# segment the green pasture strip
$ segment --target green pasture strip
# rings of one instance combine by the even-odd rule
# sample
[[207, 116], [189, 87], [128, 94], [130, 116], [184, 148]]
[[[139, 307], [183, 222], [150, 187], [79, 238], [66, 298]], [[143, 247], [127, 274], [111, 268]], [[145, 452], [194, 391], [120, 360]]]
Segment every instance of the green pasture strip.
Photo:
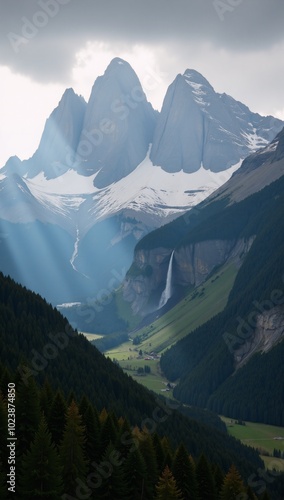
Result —
[[[280, 450], [284, 453], [284, 427], [273, 426], [260, 423], [247, 422], [243, 425], [236, 424], [234, 419], [230, 419], [226, 417], [221, 417], [226, 424], [229, 434], [241, 440], [243, 443], [258, 449], [267, 452], [272, 455], [274, 449]], [[271, 460], [273, 457], [267, 457]]]
[[235, 265], [231, 263], [211, 276], [208, 280], [198, 287], [193, 290], [180, 302], [172, 309], [151, 324], [136, 332], [134, 336], [140, 335], [143, 340], [138, 346], [147, 351], [153, 351], [160, 353], [207, 321], [215, 315], [224, 309], [237, 272]]

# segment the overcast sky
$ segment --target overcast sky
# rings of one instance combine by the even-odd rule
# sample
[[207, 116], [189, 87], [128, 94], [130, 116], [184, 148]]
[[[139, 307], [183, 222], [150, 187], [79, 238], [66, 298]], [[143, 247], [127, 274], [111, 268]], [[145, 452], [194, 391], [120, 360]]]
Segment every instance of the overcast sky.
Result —
[[96, 77], [102, 74], [113, 57], [117, 56], [127, 60], [138, 74], [148, 98], [156, 109], [160, 109], [167, 87], [179, 73], [191, 68], [201, 72], [218, 92], [226, 92], [249, 106], [251, 110], [266, 115], [270, 114], [284, 119], [284, 69], [283, 65], [284, 43], [284, 0], [277, 0], [0, 0], [0, 80], [1, 84], [0, 101], [0, 168], [7, 161], [8, 157], [15, 154], [24, 159], [32, 155], [38, 145], [46, 119], [58, 103], [65, 89], [70, 86], [87, 100]]

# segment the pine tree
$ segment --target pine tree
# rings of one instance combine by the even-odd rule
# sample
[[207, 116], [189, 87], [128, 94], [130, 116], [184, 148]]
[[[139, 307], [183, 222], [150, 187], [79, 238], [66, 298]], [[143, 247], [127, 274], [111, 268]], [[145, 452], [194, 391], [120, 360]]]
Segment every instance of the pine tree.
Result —
[[163, 471], [166, 466], [168, 466], [170, 469], [172, 466], [173, 458], [171, 454], [169, 453], [167, 453], [164, 460], [163, 465]]
[[73, 401], [76, 401], [75, 395], [73, 390], [69, 391], [69, 393], [67, 397], [66, 404], [67, 402], [67, 407], [69, 407]]
[[234, 464], [230, 468], [224, 479], [224, 482], [221, 490], [220, 499], [223, 500], [235, 500], [239, 499], [241, 494], [245, 492], [245, 488], [241, 477], [239, 473]]
[[16, 395], [16, 411], [17, 433], [17, 451], [20, 456], [28, 450], [38, 428], [41, 416], [38, 390], [34, 380], [31, 376], [26, 383], [22, 381], [18, 384], [18, 389]]
[[173, 453], [168, 437], [163, 436], [161, 440], [161, 444], [164, 454], [164, 459], [162, 467], [162, 470], [164, 470], [167, 465], [170, 469], [172, 468], [173, 454]]
[[54, 394], [50, 385], [47, 378], [46, 378], [44, 382], [43, 386], [40, 392], [40, 406], [41, 410], [44, 414], [48, 422], [48, 420], [49, 415], [51, 408], [52, 403], [54, 396]]
[[168, 437], [163, 436], [161, 440], [161, 445], [163, 449], [164, 455], [165, 457], [168, 456], [172, 459], [171, 460], [172, 462], [173, 455], [172, 446], [171, 448], [170, 442], [168, 438]]
[[79, 406], [78, 405], [80, 415], [84, 418], [84, 415], [86, 411], [90, 404], [90, 402], [86, 396], [87, 395], [83, 395], [80, 401]]
[[94, 498], [106, 499], [110, 500], [115, 499], [127, 499], [127, 484], [123, 464], [124, 460], [123, 459], [113, 444], [111, 442], [106, 449], [101, 461], [99, 463], [96, 468], [96, 472], [100, 475], [102, 483], [98, 490], [94, 492]]
[[99, 416], [99, 417], [101, 424], [103, 424], [108, 416], [108, 412], [107, 412], [106, 408], [103, 408]]
[[217, 493], [219, 494], [223, 485], [224, 479], [224, 474], [219, 465], [217, 464], [213, 464], [212, 467], [212, 471], [215, 485]]
[[175, 478], [176, 482], [178, 488], [182, 493], [184, 500], [195, 500], [197, 495], [197, 484], [193, 462], [190, 458], [186, 449], [182, 443], [176, 451], [174, 456], [172, 468], [172, 472]]
[[209, 464], [205, 456], [202, 454], [198, 460], [196, 466], [197, 491], [197, 497], [201, 500], [216, 500], [217, 496], [213, 475]]
[[146, 467], [146, 472], [149, 485], [152, 495], [154, 492], [154, 488], [159, 476], [156, 457], [151, 435], [147, 432], [144, 431], [142, 434], [142, 438], [139, 445], [139, 449], [141, 453], [145, 463]]
[[100, 457], [100, 424], [97, 412], [91, 404], [89, 404], [85, 412], [82, 416], [82, 422], [86, 430], [86, 434], [87, 438], [86, 441], [85, 450], [86, 456], [90, 464], [94, 461], [97, 462]]
[[157, 433], [154, 433], [152, 439], [156, 457], [157, 461], [158, 471], [160, 475], [163, 471], [163, 466], [165, 458], [164, 452], [161, 443], [161, 441]]
[[51, 406], [48, 419], [48, 426], [52, 436], [52, 438], [56, 446], [59, 446], [63, 436], [63, 433], [66, 422], [66, 415], [67, 407], [62, 391], [58, 390], [55, 395], [53, 400]]
[[116, 448], [125, 460], [128, 455], [129, 451], [137, 447], [135, 441], [133, 437], [131, 428], [129, 423], [125, 418], [121, 423], [117, 438]]
[[33, 499], [38, 500], [42, 499], [57, 500], [62, 492], [62, 479], [61, 474], [62, 470], [60, 466], [59, 459], [54, 443], [52, 443], [51, 435], [48, 430], [45, 418], [43, 416], [29, 451], [24, 456], [22, 462], [22, 469], [20, 477], [20, 487], [23, 498], [29, 500]]
[[100, 452], [101, 456], [103, 455], [108, 445], [111, 443], [115, 444], [116, 441], [118, 436], [118, 432], [114, 423], [113, 418], [111, 414], [108, 414], [104, 421], [103, 422], [101, 427], [100, 442]]
[[149, 487], [146, 472], [146, 466], [143, 458], [139, 450], [135, 449], [136, 450], [130, 451], [124, 463], [124, 470], [125, 476], [127, 483], [127, 494], [126, 498], [130, 500], [138, 500], [148, 498], [149, 494]]
[[162, 474], [159, 479], [158, 483], [156, 486], [156, 500], [178, 500], [182, 498], [182, 494], [180, 490], [179, 490], [177, 486], [176, 481], [168, 466], [166, 466]]
[[82, 418], [78, 410], [77, 404], [73, 401], [68, 408], [66, 418], [66, 423], [60, 448], [60, 460], [63, 467], [63, 481], [65, 494], [75, 494], [78, 481], [86, 482], [87, 463], [84, 454], [85, 434], [85, 430], [82, 424]]

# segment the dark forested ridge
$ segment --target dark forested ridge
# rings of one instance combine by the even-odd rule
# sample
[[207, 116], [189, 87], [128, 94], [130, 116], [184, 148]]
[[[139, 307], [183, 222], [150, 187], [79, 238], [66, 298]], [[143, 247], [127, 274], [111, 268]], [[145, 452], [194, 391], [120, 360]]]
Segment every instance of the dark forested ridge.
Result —
[[[38, 425], [40, 412], [35, 394], [39, 393], [40, 404], [48, 413], [50, 405], [46, 400], [51, 396], [46, 394], [45, 383], [47, 376], [50, 386], [48, 392], [55, 393], [59, 389], [63, 398], [68, 400], [66, 405], [58, 401], [59, 409], [55, 422], [59, 421], [73, 398], [79, 401], [85, 395], [100, 414], [105, 407], [107, 413], [111, 413], [128, 420], [130, 425], [137, 425], [141, 429], [146, 426], [151, 434], [154, 430], [160, 436], [166, 436], [174, 449], [182, 442], [195, 461], [205, 451], [207, 460], [219, 466], [226, 474], [233, 462], [245, 481], [257, 468], [262, 467], [262, 463], [254, 449], [245, 447], [225, 433], [181, 414], [178, 410], [178, 404], [161, 400], [133, 380], [89, 343], [84, 336], [73, 330], [62, 315], [39, 296], [18, 285], [11, 279], [0, 274], [1, 306], [0, 311], [1, 339], [0, 344], [1, 352], [0, 389], [5, 401], [8, 381], [14, 383], [18, 394], [18, 416], [19, 430], [28, 427], [30, 443], [26, 448], [35, 453], [39, 443], [30, 446], [31, 441], [37, 437], [31, 425]], [[48, 441], [45, 423], [35, 429]], [[21, 393], [34, 399], [34, 404], [28, 398], [26, 403], [21, 403]], [[53, 441], [60, 442], [58, 433], [54, 428]], [[106, 440], [106, 447], [115, 445], [113, 440]], [[26, 462], [32, 464], [31, 455]], [[21, 413], [26, 414], [27, 423]], [[47, 427], [51, 433], [53, 428]]]
[[[107, 499], [111, 500], [154, 499], [185, 499], [200, 500], [206, 498], [231, 500], [242, 494], [242, 498], [262, 498], [259, 481], [256, 486], [257, 496], [247, 497], [258, 474], [251, 472], [247, 483], [233, 464], [225, 470], [207, 458], [207, 448], [197, 453], [189, 453], [183, 444], [173, 445], [166, 435], [160, 435], [148, 425], [131, 427], [130, 422], [125, 418], [105, 409], [99, 411], [85, 395], [78, 400], [71, 394], [66, 398], [60, 390], [53, 390], [47, 379], [40, 388], [31, 376], [26, 384], [0, 364], [1, 384], [6, 377], [16, 382], [16, 408], [18, 425], [17, 436], [17, 479], [15, 492], [8, 495], [4, 479], [8, 471], [7, 460], [9, 452], [5, 446], [0, 447], [0, 491], [2, 499], [15, 497], [19, 500], [62, 499]], [[3, 392], [0, 396], [0, 437], [2, 446], [7, 438], [6, 418], [8, 401], [7, 392]], [[281, 486], [278, 476], [274, 483], [274, 490], [270, 498], [281, 499], [277, 492]]]
[[[232, 377], [235, 367], [234, 350], [245, 342], [238, 334], [240, 321], [246, 323], [251, 314], [259, 314], [264, 311], [270, 310], [277, 305], [279, 315], [283, 317], [284, 289], [283, 275], [284, 271], [284, 177], [243, 201], [227, 208], [208, 225], [207, 237], [228, 238], [231, 231], [236, 231], [236, 238], [254, 235], [255, 239], [237, 275], [225, 310], [180, 341], [162, 356], [161, 366], [166, 375], [172, 380], [179, 378], [179, 383], [175, 389], [174, 395], [183, 402], [204, 407], [208, 406], [216, 411], [238, 418], [245, 418], [277, 425], [284, 425], [284, 373], [281, 359], [283, 348], [283, 341], [266, 354], [261, 355], [257, 354]], [[192, 230], [193, 239], [206, 237], [206, 222]], [[268, 411], [268, 400], [273, 402]]]

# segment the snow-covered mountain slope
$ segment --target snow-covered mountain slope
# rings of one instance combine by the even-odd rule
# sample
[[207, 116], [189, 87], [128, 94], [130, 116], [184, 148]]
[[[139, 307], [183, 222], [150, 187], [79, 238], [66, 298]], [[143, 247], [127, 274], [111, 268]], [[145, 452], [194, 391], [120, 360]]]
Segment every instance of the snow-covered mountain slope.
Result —
[[151, 158], [155, 165], [160, 165], [169, 172], [175, 172], [181, 170], [188, 172], [197, 171], [201, 166], [214, 172], [222, 171], [230, 167], [272, 140], [281, 128], [282, 122], [270, 116], [264, 117], [250, 111], [248, 107], [225, 94], [217, 94], [208, 81], [199, 73], [193, 70], [187, 70], [183, 75], [178, 75], [168, 89], [158, 121], [154, 136]]
[[217, 190], [206, 199], [206, 204], [210, 204], [212, 200], [218, 198], [219, 200], [224, 199], [230, 200], [230, 204], [243, 200], [247, 197], [262, 189], [266, 186], [275, 181], [284, 175], [284, 127], [268, 145], [247, 157], [243, 162], [240, 168], [234, 173], [229, 181], [225, 183]]
[[[71, 89], [66, 90], [57, 107], [47, 120], [39, 146], [32, 158], [23, 161], [13, 156], [0, 171], [0, 268], [22, 283], [39, 292], [52, 302], [61, 302], [83, 300], [113, 281], [113, 271], [123, 279], [123, 273], [130, 265], [135, 245], [140, 238], [193, 207], [225, 183], [238, 168], [246, 154], [268, 143], [283, 126], [283, 122], [270, 117], [262, 117], [250, 112], [247, 107], [224, 94], [217, 94], [208, 82], [197, 72], [190, 70], [179, 76], [169, 88], [160, 115], [148, 102], [137, 76], [128, 63], [116, 57], [110, 64], [103, 75], [95, 81], [88, 104]], [[55, 276], [60, 278], [60, 286], [54, 287]]]
[[0, 174], [0, 269], [20, 282], [44, 296], [49, 301], [55, 305], [64, 302], [86, 301], [91, 304], [100, 299], [100, 290], [111, 292], [113, 285], [119, 285], [118, 276], [121, 282], [132, 260], [134, 247], [140, 238], [167, 221], [171, 220], [204, 198], [227, 180], [238, 165], [222, 173], [212, 173], [202, 169], [192, 174], [181, 172], [171, 174], [158, 167], [153, 166], [148, 154], [138, 167], [126, 177], [104, 188], [99, 189], [93, 185], [97, 173], [87, 177], [70, 168], [57, 178], [47, 178], [42, 172], [31, 179], [14, 174]]
[[206, 170], [202, 167], [196, 172], [189, 174], [183, 172], [169, 173], [165, 171], [160, 167], [154, 167], [147, 153], [146, 157], [135, 170], [126, 177], [104, 188], [99, 189], [93, 185], [98, 173], [87, 177], [71, 169], [56, 178], [48, 179], [42, 172], [30, 180], [26, 175], [22, 178], [16, 174], [7, 176], [3, 173], [0, 179], [0, 190], [3, 194], [0, 199], [1, 217], [12, 222], [28, 222], [32, 220], [38, 220], [55, 224], [62, 227], [73, 235], [77, 233], [78, 227], [82, 236], [95, 224], [104, 219], [125, 211], [151, 227], [158, 227], [163, 222], [171, 220], [205, 198], [230, 178], [233, 172], [238, 169], [240, 163], [221, 173], [216, 173]]

